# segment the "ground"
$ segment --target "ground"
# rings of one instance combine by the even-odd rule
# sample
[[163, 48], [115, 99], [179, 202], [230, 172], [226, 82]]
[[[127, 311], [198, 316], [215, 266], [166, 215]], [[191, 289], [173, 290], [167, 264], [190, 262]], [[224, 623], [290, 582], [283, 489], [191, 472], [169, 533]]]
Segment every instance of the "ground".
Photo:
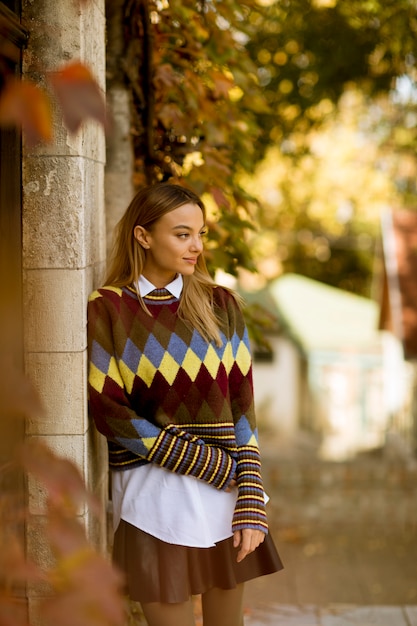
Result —
[[261, 440], [265, 486], [272, 500], [268, 506], [271, 530], [285, 566], [285, 571], [247, 583], [245, 600], [246, 626], [282, 625], [289, 626], [319, 625], [328, 626], [359, 625], [417, 626], [417, 465], [414, 459], [387, 458], [382, 450], [360, 455], [354, 459], [337, 463], [318, 461], [315, 447], [302, 438], [286, 443], [265, 435]]

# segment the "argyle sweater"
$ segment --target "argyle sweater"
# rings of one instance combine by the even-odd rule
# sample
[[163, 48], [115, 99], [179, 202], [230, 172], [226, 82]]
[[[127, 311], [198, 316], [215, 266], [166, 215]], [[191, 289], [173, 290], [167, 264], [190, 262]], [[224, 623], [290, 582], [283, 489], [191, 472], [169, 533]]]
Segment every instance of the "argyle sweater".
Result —
[[238, 497], [232, 524], [232, 531], [248, 528], [258, 529], [267, 534], [267, 526], [253, 400], [251, 360], [247, 332], [242, 315], [232, 295], [221, 287], [214, 288], [214, 305], [221, 320], [221, 347], [209, 342], [177, 316], [179, 300], [170, 295], [162, 298], [147, 296], [143, 299], [152, 315], [147, 314], [141, 307], [135, 292], [128, 287], [118, 288], [109, 286], [91, 293], [88, 306], [89, 410], [98, 430], [107, 438], [110, 468], [121, 470], [152, 462], [171, 471], [203, 480], [221, 490], [225, 490], [235, 476], [237, 481]]

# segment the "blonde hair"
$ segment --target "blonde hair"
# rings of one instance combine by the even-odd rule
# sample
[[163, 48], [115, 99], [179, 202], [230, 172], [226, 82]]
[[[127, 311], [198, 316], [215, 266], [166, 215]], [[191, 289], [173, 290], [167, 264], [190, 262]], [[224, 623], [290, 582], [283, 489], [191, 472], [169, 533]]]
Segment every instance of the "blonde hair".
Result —
[[[145, 251], [134, 236], [134, 228], [139, 225], [150, 231], [163, 215], [187, 203], [195, 204], [201, 208], [204, 220], [206, 219], [206, 211], [203, 202], [194, 192], [177, 184], [159, 183], [141, 189], [133, 199], [117, 226], [115, 244], [105, 284], [118, 287], [135, 286], [143, 270], [145, 262]], [[179, 317], [198, 331], [209, 341], [214, 340], [217, 345], [221, 345], [220, 330], [220, 323], [215, 313], [213, 303], [213, 290], [216, 285], [209, 273], [203, 255], [200, 253], [193, 275], [183, 277], [183, 289], [178, 310]], [[150, 313], [138, 292], [139, 301], [144, 311]]]

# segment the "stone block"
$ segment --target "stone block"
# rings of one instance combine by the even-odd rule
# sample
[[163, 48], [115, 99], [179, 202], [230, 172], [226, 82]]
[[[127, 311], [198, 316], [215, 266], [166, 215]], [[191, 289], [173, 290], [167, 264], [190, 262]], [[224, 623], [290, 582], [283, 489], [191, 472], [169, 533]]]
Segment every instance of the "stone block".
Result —
[[87, 450], [86, 455], [88, 459], [88, 473], [86, 477], [88, 486], [92, 493], [101, 498], [101, 491], [103, 483], [106, 491], [106, 499], [108, 492], [108, 456], [106, 438], [98, 432], [93, 423], [91, 423], [87, 434], [86, 441]]
[[[40, 567], [44, 572], [53, 569], [55, 565], [55, 556], [52, 551], [50, 543], [45, 530], [48, 520], [46, 516], [32, 516], [27, 520], [26, 545], [26, 550], [27, 558]], [[29, 581], [27, 584], [27, 594], [29, 598], [34, 599], [48, 598], [54, 593], [48, 582], [35, 582]], [[76, 520], [85, 529], [85, 517], [77, 517]], [[34, 612], [38, 613], [38, 605], [33, 605]], [[31, 620], [29, 624], [34, 624]]]
[[97, 549], [103, 553], [108, 552], [110, 542], [108, 522], [109, 496], [109, 482], [108, 459], [107, 445], [105, 437], [98, 432], [93, 423], [91, 423], [86, 438], [87, 451], [86, 456], [88, 460], [86, 482], [89, 490], [95, 497], [100, 505], [100, 512], [98, 516], [90, 510], [87, 513], [87, 531], [89, 539]]
[[43, 603], [47, 598], [40, 595], [36, 596], [32, 596], [29, 592], [28, 595], [28, 621], [31, 626], [44, 626], [44, 621], [41, 616], [41, 612]]
[[86, 530], [88, 539], [97, 551], [106, 556], [109, 554], [107, 520], [107, 499], [108, 492], [107, 483], [102, 482], [100, 490], [96, 489], [95, 494], [100, 503], [100, 511], [98, 515], [90, 509], [87, 511], [86, 518]]
[[23, 2], [22, 14], [23, 20], [30, 30], [31, 34], [28, 45], [23, 54], [23, 77], [33, 80], [47, 90], [51, 97], [54, 131], [54, 140], [51, 144], [32, 147], [25, 146], [26, 154], [73, 155], [80, 155], [105, 163], [105, 141], [103, 128], [96, 122], [86, 121], [76, 134], [69, 134], [63, 123], [62, 113], [48, 80], [48, 73], [56, 70], [68, 62], [79, 59], [89, 66], [105, 98], [105, 23], [104, 4], [101, 0], [81, 3], [71, 2], [63, 3], [45, 0], [41, 3]]
[[43, 0], [42, 4], [31, 1], [23, 2], [22, 17], [24, 24], [30, 28], [31, 34], [23, 63], [23, 70], [25, 74], [37, 74], [43, 70], [53, 70], [63, 63], [79, 58], [88, 63], [92, 64], [103, 91], [105, 87], [105, 17], [103, 9], [103, 2], [57, 2], [53, 0]]
[[91, 293], [95, 289], [102, 285], [103, 285], [105, 279], [106, 271], [106, 263], [104, 262], [94, 263], [91, 269], [91, 280], [89, 280], [87, 284], [88, 286], [87, 293]]
[[107, 255], [110, 256], [115, 240], [115, 231], [117, 224], [125, 212], [134, 195], [133, 187], [128, 179], [128, 176], [119, 172], [106, 171], [105, 181], [106, 209], [107, 245]]
[[80, 57], [81, 53], [81, 37], [82, 33], [80, 4], [73, 2], [64, 3], [51, 0], [43, 0], [42, 2], [24, 1], [22, 8], [22, 21], [32, 31], [24, 57], [23, 70], [25, 74], [36, 74], [41, 71], [54, 69], [59, 63]]
[[87, 391], [86, 387], [87, 371], [87, 363], [86, 352], [44, 353], [29, 353], [26, 357], [25, 363], [28, 376], [40, 396], [44, 409], [43, 414], [39, 417], [27, 419], [26, 432], [30, 435], [82, 435], [86, 433], [88, 427], [87, 408]]
[[26, 352], [82, 352], [86, 347], [86, 306], [87, 302], [86, 277], [92, 272], [83, 270], [27, 270], [25, 274], [24, 289], [24, 331]]
[[[80, 472], [85, 483], [86, 481], [86, 467], [87, 463], [85, 441], [85, 437], [80, 435], [63, 435], [59, 436], [49, 436], [36, 437], [41, 441], [47, 445], [54, 453], [63, 458], [70, 460]], [[35, 478], [29, 475], [28, 482], [28, 502], [29, 512], [33, 515], [40, 516], [45, 514], [46, 492], [45, 487], [38, 482]], [[77, 511], [78, 515], [85, 515], [86, 506], [82, 504], [79, 511]]]
[[[28, 560], [33, 562], [44, 570], [51, 568], [54, 563], [54, 558], [49, 544], [45, 536], [45, 532], [46, 518], [42, 516], [33, 517], [29, 516], [26, 522], [26, 553]], [[27, 584], [27, 596], [32, 597], [47, 596], [51, 595], [51, 586], [46, 582], [33, 582], [29, 581]]]
[[81, 58], [85, 63], [89, 64], [96, 79], [104, 94], [106, 87], [105, 65], [106, 55], [105, 40], [106, 26], [106, 22], [104, 13], [95, 2], [84, 2], [80, 11], [81, 39]]
[[23, 223], [23, 260], [25, 268], [83, 268], [95, 261], [105, 259], [104, 237], [105, 219], [103, 214], [104, 176], [103, 167], [83, 158], [47, 157], [33, 157], [25, 159], [23, 171], [23, 200], [24, 204]]
[[105, 172], [104, 168], [98, 168], [96, 172], [94, 194], [90, 194], [89, 204], [85, 207], [87, 212], [89, 223], [90, 221], [89, 232], [89, 254], [85, 256], [88, 265], [95, 263], [106, 263], [107, 259], [106, 234], [105, 190]]

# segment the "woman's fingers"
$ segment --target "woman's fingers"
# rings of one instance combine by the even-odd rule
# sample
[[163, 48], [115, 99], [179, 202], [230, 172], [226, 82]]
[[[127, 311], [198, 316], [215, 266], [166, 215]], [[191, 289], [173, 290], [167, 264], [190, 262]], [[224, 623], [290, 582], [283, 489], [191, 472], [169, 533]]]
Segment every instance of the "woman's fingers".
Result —
[[237, 486], [237, 482], [235, 478], [233, 478], [226, 489], [225, 490], [226, 492], [230, 492], [231, 490]]
[[264, 541], [265, 535], [262, 531], [250, 529], [244, 529], [241, 531], [235, 531], [234, 536], [234, 547], [240, 547], [237, 557], [237, 562], [242, 561], [246, 556], [252, 552]]

